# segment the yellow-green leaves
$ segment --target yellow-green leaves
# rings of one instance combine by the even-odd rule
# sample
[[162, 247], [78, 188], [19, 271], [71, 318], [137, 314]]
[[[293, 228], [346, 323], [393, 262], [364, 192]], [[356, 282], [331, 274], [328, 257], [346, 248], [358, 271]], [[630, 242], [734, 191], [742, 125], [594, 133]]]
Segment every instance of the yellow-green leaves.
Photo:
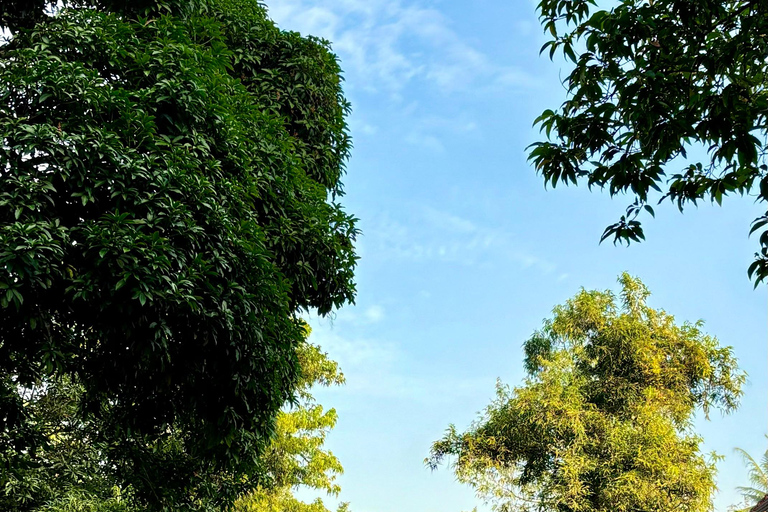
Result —
[[498, 385], [497, 398], [467, 432], [460, 433], [452, 426], [444, 437], [433, 445], [429, 464], [435, 467], [452, 456], [458, 480], [474, 486], [479, 496], [502, 510], [560, 510], [565, 512], [666, 511], [706, 512], [711, 508], [710, 500], [715, 489], [715, 465], [699, 452], [700, 440], [691, 429], [691, 421], [696, 410], [717, 407], [726, 412], [736, 408], [745, 377], [736, 364], [732, 351], [701, 331], [701, 323], [677, 325], [670, 314], [647, 306], [648, 290], [639, 280], [623, 273], [620, 293], [583, 290], [553, 311], [554, 315], [525, 345], [527, 377], [524, 385], [512, 389]]
[[[241, 498], [236, 505], [236, 512], [329, 512], [320, 498], [308, 503], [303, 502], [292, 495], [297, 488], [308, 488], [336, 497], [341, 489], [335, 480], [343, 471], [340, 461], [323, 447], [327, 434], [336, 425], [337, 417], [334, 409], [326, 410], [316, 403], [310, 392], [312, 387], [319, 385], [326, 386], [343, 384], [344, 378], [336, 362], [331, 360], [319, 347], [310, 343], [302, 343], [298, 350], [302, 379], [297, 392], [300, 398], [299, 403], [280, 412], [277, 419], [274, 437], [262, 458], [268, 477], [268, 484]], [[347, 512], [347, 505], [342, 503], [337, 512]]]

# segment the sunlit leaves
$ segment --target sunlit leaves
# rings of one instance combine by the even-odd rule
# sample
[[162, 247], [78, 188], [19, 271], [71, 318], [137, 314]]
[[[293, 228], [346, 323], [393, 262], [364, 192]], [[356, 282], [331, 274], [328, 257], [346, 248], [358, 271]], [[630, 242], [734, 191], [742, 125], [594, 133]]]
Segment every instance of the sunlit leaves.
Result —
[[450, 461], [459, 480], [472, 486], [480, 497], [502, 511], [559, 510], [564, 512], [655, 511], [681, 510], [691, 512], [708, 512], [715, 489], [715, 464], [700, 453], [701, 439], [692, 431], [692, 419], [697, 408], [707, 414], [714, 406], [728, 413], [737, 406], [745, 376], [739, 371], [730, 347], [721, 347], [716, 339], [701, 332], [701, 323], [677, 325], [671, 315], [647, 306], [648, 290], [640, 281], [626, 274], [620, 276], [621, 294], [584, 290], [554, 310], [554, 315], [525, 344], [525, 366], [528, 376], [523, 385], [512, 389], [498, 383], [496, 398], [465, 433], [451, 426], [443, 438], [434, 443], [428, 463], [433, 467]]
[[[236, 504], [235, 512], [329, 512], [320, 497], [307, 504], [293, 495], [300, 488], [322, 491], [331, 496], [338, 496], [341, 489], [335, 478], [344, 472], [340, 462], [330, 451], [324, 449], [325, 438], [336, 423], [337, 417], [335, 409], [325, 410], [310, 394], [312, 387], [344, 384], [344, 377], [336, 362], [331, 360], [319, 347], [310, 343], [304, 343], [299, 346], [298, 353], [302, 374], [298, 390], [299, 404], [281, 411], [277, 418], [275, 434], [269, 447], [262, 457], [268, 484], [240, 498]], [[342, 502], [337, 512], [347, 512], [347, 505]]]

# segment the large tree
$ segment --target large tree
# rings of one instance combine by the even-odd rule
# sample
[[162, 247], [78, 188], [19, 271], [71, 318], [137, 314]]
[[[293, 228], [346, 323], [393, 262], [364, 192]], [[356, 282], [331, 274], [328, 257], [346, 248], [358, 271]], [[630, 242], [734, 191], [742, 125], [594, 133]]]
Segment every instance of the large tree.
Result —
[[701, 323], [677, 325], [670, 314], [647, 306], [648, 291], [639, 280], [623, 274], [620, 300], [612, 292], [582, 291], [564, 305], [554, 308], [554, 316], [525, 343], [525, 367], [529, 376], [523, 385], [514, 389], [498, 384], [496, 399], [465, 433], [451, 426], [444, 438], [434, 443], [428, 463], [434, 467], [452, 458], [457, 479], [473, 486], [480, 496], [504, 511], [521, 510], [571, 512], [708, 512], [715, 489], [715, 465], [700, 453], [701, 440], [692, 430], [693, 415], [698, 408], [708, 413], [713, 406], [728, 412], [736, 407], [745, 377], [738, 369], [730, 347], [720, 347], [716, 339], [701, 332]]
[[[194, 487], [199, 465], [226, 472], [234, 483], [261, 471], [260, 453], [270, 444], [276, 413], [292, 396], [301, 373], [295, 349], [304, 338], [297, 312], [314, 307], [323, 315], [353, 299], [355, 220], [336, 203], [350, 144], [345, 119], [350, 107], [342, 96], [340, 68], [326, 41], [278, 30], [257, 0], [180, 0], [92, 1], [67, 1], [55, 9], [45, 2], [3, 2], [0, 18], [15, 34], [0, 49], [0, 385], [0, 451], [27, 455], [41, 446], [22, 392], [58, 378], [70, 378], [83, 387], [79, 413], [98, 427], [90, 436], [105, 446], [116, 471], [143, 477], [142, 499], [159, 507], [166, 502], [163, 489]], [[170, 435], [185, 457], [166, 456]]]
[[[529, 156], [548, 185], [585, 183], [588, 187], [607, 188], [611, 195], [626, 193], [635, 199], [620, 220], [606, 229], [602, 238], [628, 242], [645, 238], [637, 215], [646, 210], [653, 216], [652, 202], [668, 199], [681, 209], [704, 199], [720, 203], [727, 194], [750, 195], [763, 204], [768, 200], [768, 163], [766, 159], [768, 128], [768, 59], [768, 3], [759, 0], [628, 0], [598, 3], [593, 0], [541, 0], [537, 7], [549, 39], [541, 50], [552, 56], [560, 52], [575, 65], [564, 81], [569, 95], [558, 110], [547, 110], [536, 120], [548, 139], [534, 144]], [[768, 277], [768, 214], [754, 220], [751, 231], [761, 231], [761, 248], [749, 270], [756, 284]]]

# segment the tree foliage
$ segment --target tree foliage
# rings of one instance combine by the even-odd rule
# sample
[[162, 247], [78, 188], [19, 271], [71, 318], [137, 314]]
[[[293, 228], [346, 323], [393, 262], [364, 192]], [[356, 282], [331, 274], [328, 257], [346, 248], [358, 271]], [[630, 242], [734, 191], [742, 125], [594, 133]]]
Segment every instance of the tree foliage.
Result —
[[[552, 57], [559, 51], [576, 65], [564, 81], [569, 97], [558, 110], [546, 110], [536, 121], [548, 139], [534, 144], [529, 156], [548, 185], [585, 183], [589, 187], [607, 188], [611, 195], [627, 193], [635, 198], [620, 221], [606, 228], [602, 238], [630, 242], [645, 238], [638, 216], [644, 210], [653, 215], [652, 201], [671, 200], [681, 209], [706, 198], [721, 205], [724, 196], [736, 193], [753, 196], [761, 203], [768, 201], [768, 164], [766, 157], [768, 94], [766, 87], [768, 40], [768, 4], [758, 0], [626, 0], [599, 5], [593, 0], [542, 0], [537, 6], [546, 32], [552, 37], [541, 49]], [[754, 220], [751, 232], [760, 231], [761, 249], [748, 271], [757, 284], [768, 276], [768, 214]], [[707, 156], [698, 161], [697, 152]]]
[[638, 511], [708, 512], [715, 487], [715, 465], [700, 454], [700, 438], [691, 430], [694, 411], [718, 407], [727, 412], [736, 407], [745, 377], [738, 369], [730, 348], [719, 347], [717, 340], [701, 332], [701, 323], [677, 325], [670, 314], [647, 306], [648, 291], [639, 280], [623, 274], [620, 300], [612, 292], [582, 291], [564, 305], [555, 308], [553, 317], [525, 343], [525, 365], [528, 376], [523, 386], [512, 389], [499, 383], [495, 400], [465, 433], [451, 426], [444, 438], [434, 443], [428, 462], [433, 468], [453, 456], [456, 477], [474, 487], [480, 496], [502, 510], [557, 510], [561, 512]]
[[[342, 488], [334, 481], [343, 471], [340, 461], [329, 451], [322, 449], [327, 435], [336, 424], [337, 416], [335, 409], [325, 410], [310, 393], [312, 387], [318, 385], [327, 386], [344, 384], [344, 377], [335, 361], [330, 360], [317, 345], [307, 344], [301, 346], [299, 353], [302, 376], [298, 391], [300, 401], [297, 406], [280, 412], [277, 419], [275, 436], [263, 457], [269, 484], [258, 489], [239, 500], [235, 512], [330, 512], [320, 498], [306, 504], [295, 497], [294, 492], [300, 488], [316, 490], [337, 497]], [[342, 502], [337, 512], [347, 512], [349, 506]]]
[[[52, 17], [37, 10], [23, 23], [12, 22], [37, 4], [4, 2], [0, 21], [17, 32], [0, 50], [0, 389], [0, 452], [32, 454], [44, 443], [20, 390], [39, 388], [64, 377], [78, 384], [80, 417], [95, 429], [88, 438], [104, 446], [106, 459], [150, 507], [165, 507], [190, 489], [236, 487], [263, 470], [260, 454], [271, 441], [276, 413], [292, 397], [300, 373], [296, 350], [305, 333], [296, 312], [315, 307], [322, 315], [354, 299], [355, 220], [334, 201], [342, 191], [341, 178], [350, 146], [345, 120], [350, 107], [342, 95], [340, 68], [326, 41], [279, 30], [255, 0], [135, 1], [68, 2]], [[215, 485], [200, 478], [217, 472], [228, 476]], [[223, 503], [232, 496], [219, 491]]]
[[54, 7], [57, 2], [46, 0], [4, 0], [0, 5], [0, 27], [8, 28], [9, 30], [16, 31], [20, 29], [33, 27], [33, 26], [46, 18], [46, 9]]
[[[298, 487], [312, 488], [336, 497], [341, 489], [334, 479], [344, 471], [339, 460], [323, 447], [326, 436], [338, 419], [334, 409], [326, 410], [316, 402], [310, 391], [313, 386], [341, 385], [345, 379], [337, 365], [319, 347], [303, 341], [296, 350], [302, 372], [296, 391], [300, 401], [292, 407], [289, 403], [278, 415], [274, 435], [260, 459], [261, 469], [254, 480], [235, 481], [232, 474], [190, 457], [180, 439], [184, 432], [172, 427], [163, 441], [149, 440], [154, 459], [138, 471], [128, 472], [110, 466], [112, 446], [98, 441], [99, 424], [96, 419], [83, 417], [79, 408], [83, 387], [67, 379], [54, 380], [32, 389], [23, 390], [26, 409], [43, 444], [33, 453], [0, 452], [0, 462], [13, 470], [0, 472], [0, 510], [47, 512], [137, 512], [146, 508], [147, 501], [143, 496], [147, 491], [164, 493], [162, 502], [166, 509], [211, 512], [231, 510], [232, 501], [237, 498], [235, 510], [239, 512], [328, 512], [321, 499], [306, 504], [292, 495]], [[182, 493], [179, 484], [148, 488], [148, 478], [187, 480], [190, 470], [195, 477], [184, 483]], [[347, 504], [341, 504], [340, 512], [347, 511]]]
[[24, 402], [25, 412], [31, 420], [25, 427], [33, 430], [39, 443], [33, 451], [0, 451], [0, 509], [21, 512], [31, 511], [48, 512], [139, 512], [130, 488], [121, 489], [105, 462], [107, 446], [94, 440], [94, 423], [83, 420], [79, 407], [83, 388], [67, 378], [59, 378], [22, 390], [20, 394]]

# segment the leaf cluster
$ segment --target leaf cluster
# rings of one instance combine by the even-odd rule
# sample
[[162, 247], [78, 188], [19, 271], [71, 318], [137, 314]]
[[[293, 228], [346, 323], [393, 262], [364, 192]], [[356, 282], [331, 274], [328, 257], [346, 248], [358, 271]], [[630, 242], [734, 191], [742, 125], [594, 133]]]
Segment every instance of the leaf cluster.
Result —
[[[266, 484], [238, 500], [235, 508], [236, 512], [330, 512], [320, 497], [307, 504], [294, 496], [296, 490], [302, 488], [323, 492], [330, 496], [337, 497], [341, 490], [335, 479], [343, 473], [343, 467], [336, 456], [323, 448], [327, 434], [336, 425], [337, 415], [334, 409], [326, 410], [316, 402], [310, 391], [315, 386], [340, 385], [344, 383], [344, 377], [335, 361], [331, 360], [317, 345], [307, 343], [300, 346], [298, 354], [302, 370], [302, 378], [298, 392], [300, 400], [296, 406], [282, 410], [277, 419], [275, 436], [263, 456], [265, 471], [268, 480]], [[348, 504], [341, 503], [337, 512], [348, 512]]]
[[[575, 65], [564, 81], [569, 97], [558, 110], [546, 110], [535, 121], [548, 138], [531, 146], [529, 157], [548, 185], [585, 183], [589, 187], [607, 188], [611, 195], [627, 193], [635, 199], [620, 220], [606, 229], [601, 238], [621, 242], [639, 241], [645, 237], [637, 215], [645, 210], [654, 215], [650, 202], [670, 200], [680, 209], [706, 199], [720, 204], [728, 194], [752, 195], [760, 202], [768, 201], [768, 164], [766, 157], [768, 98], [766, 83], [768, 40], [768, 4], [755, 0], [622, 0], [610, 9], [603, 9], [593, 0], [543, 0], [537, 5], [543, 25], [550, 38], [541, 49], [552, 57], [558, 52]], [[768, 276], [768, 216], [754, 220], [751, 232], [760, 231], [760, 251], [748, 271], [758, 284]], [[689, 154], [707, 153], [701, 162]]]
[[0, 504], [1, 510], [52, 512], [139, 512], [131, 488], [120, 489], [104, 462], [104, 454], [108, 447], [95, 440], [93, 424], [82, 419], [80, 406], [83, 388], [65, 377], [20, 390], [18, 396], [25, 406], [25, 411], [34, 421], [26, 427], [34, 430], [39, 443], [29, 450], [9, 450], [7, 433], [0, 434], [3, 442], [0, 446]]

